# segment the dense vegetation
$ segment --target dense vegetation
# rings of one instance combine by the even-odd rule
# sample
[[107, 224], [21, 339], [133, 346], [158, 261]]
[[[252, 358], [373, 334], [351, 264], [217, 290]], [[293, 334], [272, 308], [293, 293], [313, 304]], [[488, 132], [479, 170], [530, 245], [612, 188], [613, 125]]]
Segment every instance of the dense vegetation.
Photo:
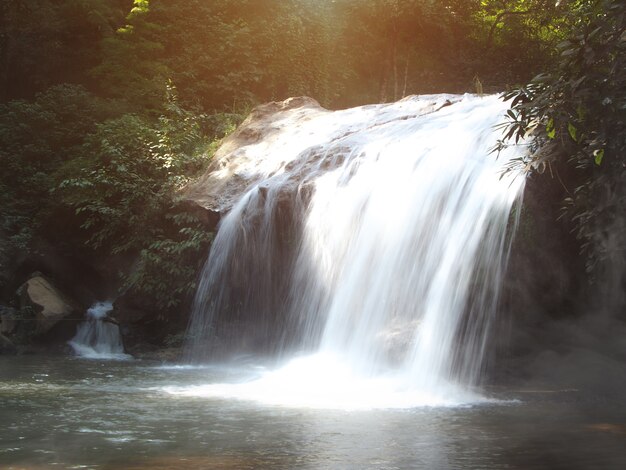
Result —
[[550, 69], [534, 78], [528, 85], [510, 91], [506, 96], [514, 99], [503, 145], [529, 135], [533, 136], [530, 154], [519, 163], [530, 170], [538, 172], [547, 171], [560, 179], [566, 194], [561, 214], [572, 224], [572, 228], [580, 242], [590, 280], [596, 283], [610, 308], [618, 308], [623, 301], [626, 287], [626, 88], [626, 3], [618, 0], [602, 0], [593, 2], [581, 2], [569, 13], [573, 27], [570, 35], [558, 45], [559, 55]]
[[[541, 145], [558, 140], [584, 176], [575, 176], [583, 186], [571, 193], [578, 230], [585, 241], [600, 246], [590, 228], [623, 209], [624, 9], [622, 2], [603, 0], [149, 0], [6, 0], [0, 6], [0, 232], [2, 256], [10, 258], [37, 250], [43, 239], [62, 253], [77, 253], [94, 261], [120, 254], [128, 261], [120, 264], [120, 287], [148, 296], [161, 316], [175, 309], [193, 289], [194, 275], [211, 239], [195, 214], [177, 199], [177, 190], [204, 168], [216, 144], [254, 103], [308, 94], [330, 108], [397, 99], [408, 94], [434, 92], [495, 91], [529, 82], [538, 72], [553, 71], [518, 93], [518, 131], [542, 123]], [[619, 199], [601, 199], [606, 183]]]

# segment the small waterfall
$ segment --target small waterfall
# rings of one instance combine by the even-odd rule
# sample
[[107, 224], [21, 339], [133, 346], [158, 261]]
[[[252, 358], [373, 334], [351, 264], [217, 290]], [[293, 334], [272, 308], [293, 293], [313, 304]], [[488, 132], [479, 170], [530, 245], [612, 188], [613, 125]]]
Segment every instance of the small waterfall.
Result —
[[108, 320], [107, 315], [113, 308], [112, 302], [107, 301], [105, 302], [95, 302], [87, 311], [85, 317], [85, 321], [79, 325], [76, 335], [68, 343], [73, 349], [76, 355], [82, 357], [92, 359], [128, 359], [132, 357], [126, 354], [125, 355], [118, 325]]
[[487, 341], [496, 307], [510, 240], [506, 233], [511, 210], [523, 191], [524, 179], [502, 169], [525, 150], [522, 146], [506, 149], [498, 158], [490, 152], [500, 135], [493, 127], [502, 121], [507, 105], [497, 97], [435, 95], [409, 98], [396, 103], [336, 111], [297, 109], [282, 113], [273, 125], [280, 131], [267, 141], [238, 150], [258, 167], [237, 168], [239, 178], [246, 171], [251, 182], [247, 191], [222, 221], [199, 285], [188, 333], [190, 357], [198, 362], [223, 349], [245, 351], [265, 350], [285, 365], [249, 383], [212, 385], [184, 393], [229, 396], [302, 406], [370, 407], [436, 405], [479, 400], [471, 390], [480, 380]]

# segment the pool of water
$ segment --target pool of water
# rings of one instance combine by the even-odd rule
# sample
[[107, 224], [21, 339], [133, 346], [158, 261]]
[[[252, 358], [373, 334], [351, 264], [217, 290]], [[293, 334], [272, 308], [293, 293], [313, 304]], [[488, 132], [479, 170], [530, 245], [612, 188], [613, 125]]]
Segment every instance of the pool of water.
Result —
[[0, 357], [0, 469], [88, 468], [107, 469], [189, 469], [206, 468], [259, 469], [369, 469], [621, 469], [626, 468], [626, 401], [576, 390], [529, 389], [487, 391], [494, 400], [474, 405], [397, 409], [347, 410], [288, 407], [235, 399], [199, 397], [168, 393], [168, 389], [241, 380], [242, 367], [211, 366], [194, 368], [161, 365], [145, 361], [107, 361], [54, 357]]

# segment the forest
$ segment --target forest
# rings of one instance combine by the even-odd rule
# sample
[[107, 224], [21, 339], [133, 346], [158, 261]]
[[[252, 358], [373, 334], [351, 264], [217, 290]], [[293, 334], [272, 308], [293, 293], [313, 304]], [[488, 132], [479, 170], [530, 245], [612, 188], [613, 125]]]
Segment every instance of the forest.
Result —
[[575, 235], [586, 269], [587, 280], [607, 296], [623, 291], [626, 187], [624, 112], [626, 108], [625, 5], [617, 0], [159, 0], [5, 0], [0, 7], [0, 283], [3, 302], [8, 303], [30, 269], [44, 270], [59, 258], [97, 273], [106, 293], [132, 292], [157, 321], [184, 323], [198, 271], [213, 238], [202, 219], [179, 195], [180, 190], [205, 169], [221, 139], [232, 131], [256, 104], [308, 95], [330, 109], [397, 100], [409, 95], [436, 93], [507, 93], [513, 104], [499, 150], [532, 133], [537, 151], [518, 163], [556, 187], [557, 198], [543, 203], [561, 209], [559, 222]]
[[625, 469], [626, 451], [626, 0], [0, 0], [0, 467], [11, 469], [439, 469]]

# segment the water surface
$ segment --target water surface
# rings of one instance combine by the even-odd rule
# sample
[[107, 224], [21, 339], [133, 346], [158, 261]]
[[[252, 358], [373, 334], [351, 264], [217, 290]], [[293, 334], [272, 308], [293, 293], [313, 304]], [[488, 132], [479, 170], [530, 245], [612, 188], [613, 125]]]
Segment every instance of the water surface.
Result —
[[142, 361], [109, 362], [58, 357], [0, 357], [0, 469], [87, 468], [109, 469], [122, 468], [193, 469], [199, 468], [346, 469], [399, 469], [412, 468], [435, 469], [549, 469], [626, 468], [626, 407], [623, 402], [579, 391], [529, 390], [491, 390], [488, 395], [500, 401], [454, 407], [421, 407], [409, 409], [344, 411], [264, 405], [249, 401], [172, 395], [166, 389], [240, 380], [243, 369], [251, 372], [253, 366], [191, 368], [160, 365]]

